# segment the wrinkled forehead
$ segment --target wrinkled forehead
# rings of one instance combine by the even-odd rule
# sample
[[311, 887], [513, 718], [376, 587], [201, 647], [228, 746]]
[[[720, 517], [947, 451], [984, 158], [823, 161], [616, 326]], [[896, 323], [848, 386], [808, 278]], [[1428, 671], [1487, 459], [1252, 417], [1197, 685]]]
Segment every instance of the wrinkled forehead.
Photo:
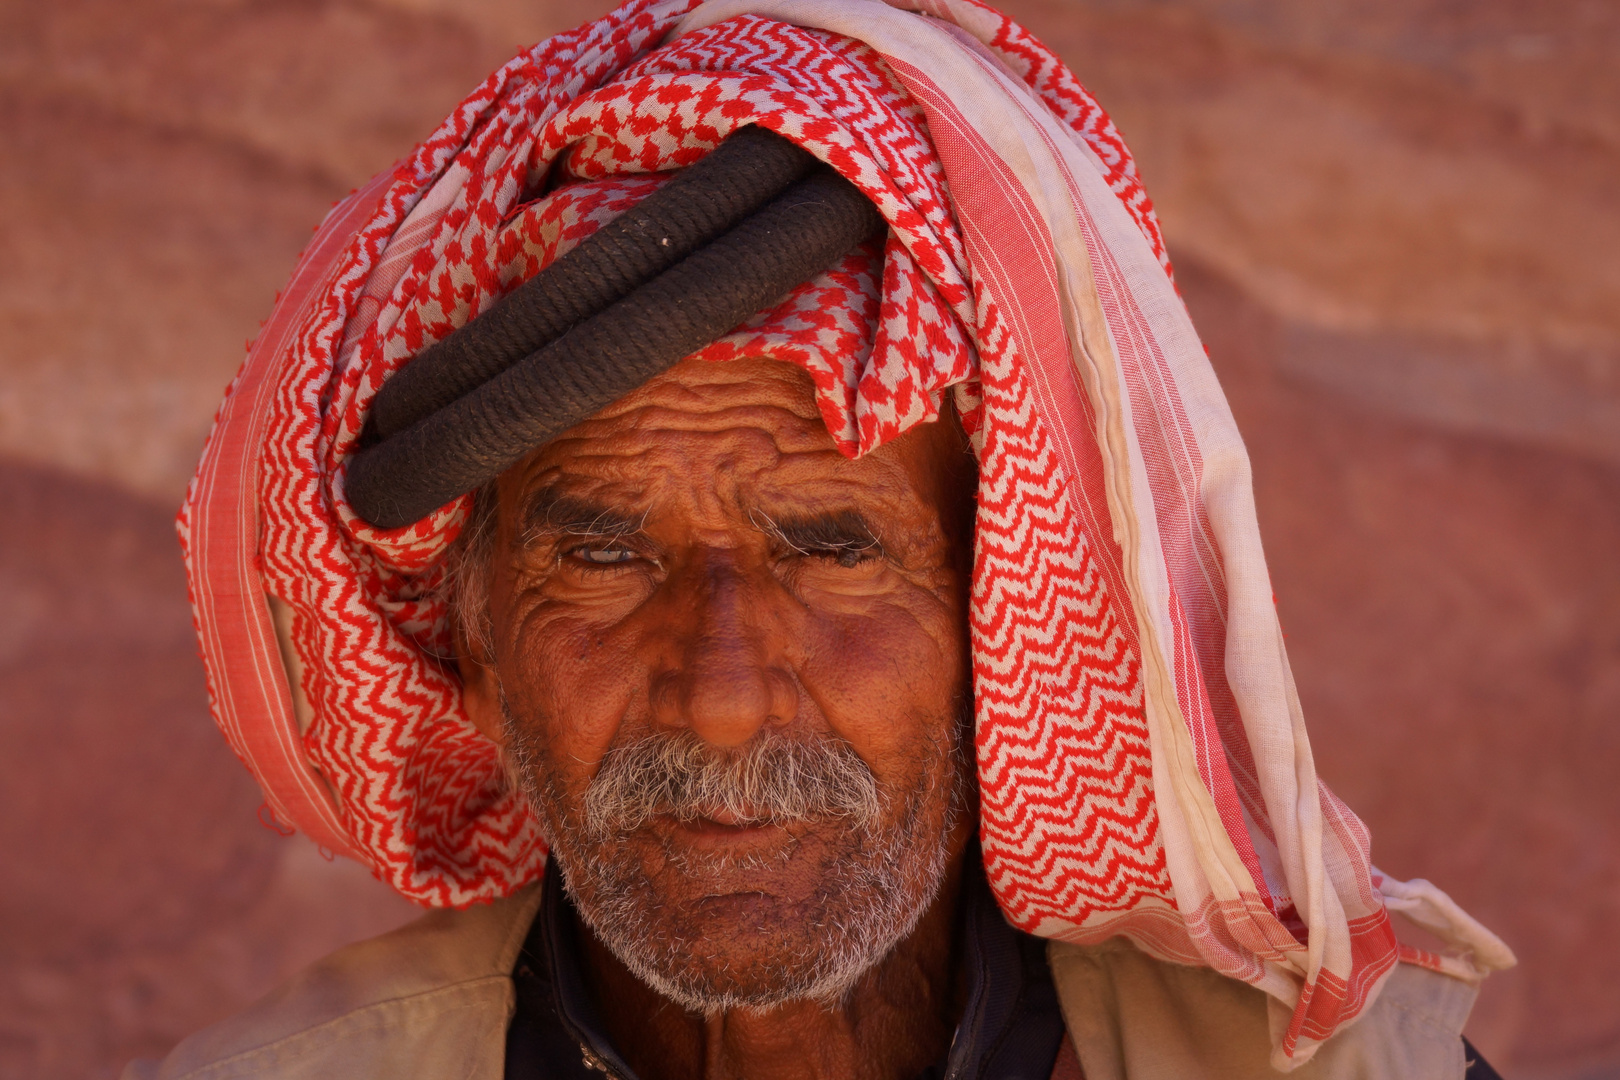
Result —
[[501, 477], [498, 488], [505, 514], [533, 516], [551, 505], [635, 514], [686, 504], [688, 511], [716, 519], [747, 519], [752, 514], [853, 512], [873, 519], [876, 532], [883, 517], [923, 509], [938, 518], [953, 517], [971, 497], [974, 481], [973, 460], [955, 411], [946, 407], [938, 421], [922, 424], [860, 458], [845, 455], [827, 430], [810, 376], [793, 363], [765, 356], [723, 361], [688, 358], [535, 450]]
[[795, 364], [767, 356], [751, 356], [728, 361], [710, 361], [692, 357], [659, 374], [554, 440], [553, 445], [584, 440], [609, 441], [652, 430], [720, 435], [753, 431], [769, 436], [784, 452], [838, 451], [820, 415], [812, 379]]

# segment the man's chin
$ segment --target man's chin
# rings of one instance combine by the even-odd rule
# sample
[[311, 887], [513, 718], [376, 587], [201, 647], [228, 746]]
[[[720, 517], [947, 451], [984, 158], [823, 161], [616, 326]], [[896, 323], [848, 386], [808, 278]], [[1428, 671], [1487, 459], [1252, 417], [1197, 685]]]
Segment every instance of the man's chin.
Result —
[[742, 893], [707, 898], [683, 918], [678, 940], [658, 935], [606, 943], [619, 959], [645, 984], [688, 1010], [705, 1014], [737, 1008], [767, 1009], [798, 1001], [811, 1001], [833, 1007], [885, 953], [870, 955], [864, 950], [829, 950], [827, 941], [795, 918], [794, 909], [767, 895]]
[[847, 854], [810, 831], [796, 837], [770, 827], [738, 844], [713, 835], [692, 843], [684, 828], [669, 832], [661, 828], [642, 832], [609, 854], [607, 847], [582, 863], [562, 857], [563, 871], [577, 909], [600, 941], [642, 982], [689, 1010], [706, 1013], [738, 1007], [768, 1008], [803, 999], [833, 1005], [909, 931], [932, 896], [937, 879], [913, 890], [897, 889], [898, 883], [850, 879]]
[[774, 898], [757, 893], [709, 898], [699, 905], [680, 947], [661, 956], [642, 955], [639, 974], [656, 989], [694, 1011], [708, 1012], [740, 1006], [762, 1009], [805, 998], [830, 1002], [839, 997], [871, 966], [865, 959], [852, 966], [846, 958], [827, 956], [826, 943], [807, 934], [802, 926], [792, 926], [793, 916]]

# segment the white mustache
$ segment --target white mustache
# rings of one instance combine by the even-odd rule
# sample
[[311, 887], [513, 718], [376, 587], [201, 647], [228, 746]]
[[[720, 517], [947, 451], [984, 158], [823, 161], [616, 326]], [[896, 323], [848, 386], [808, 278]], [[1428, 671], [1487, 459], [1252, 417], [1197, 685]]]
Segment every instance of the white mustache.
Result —
[[587, 790], [583, 807], [586, 830], [598, 838], [633, 831], [655, 815], [670, 815], [683, 822], [720, 815], [748, 824], [782, 824], [811, 820], [843, 820], [859, 828], [876, 821], [881, 809], [879, 787], [869, 768], [848, 744], [835, 738], [794, 739], [772, 729], [735, 751], [721, 750], [688, 731], [653, 734], [609, 751]]

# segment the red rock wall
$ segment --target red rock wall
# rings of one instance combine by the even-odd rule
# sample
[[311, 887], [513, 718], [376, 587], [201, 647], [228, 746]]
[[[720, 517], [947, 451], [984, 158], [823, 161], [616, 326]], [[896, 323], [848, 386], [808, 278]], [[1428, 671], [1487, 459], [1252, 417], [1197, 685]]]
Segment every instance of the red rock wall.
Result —
[[[1608, 988], [1620, 929], [1620, 431], [1620, 23], [1613, 6], [1594, 2], [1231, 0], [1009, 0], [1009, 9], [1060, 50], [1117, 117], [1156, 197], [1186, 295], [1251, 446], [1262, 524], [1320, 770], [1372, 827], [1377, 861], [1395, 875], [1430, 877], [1511, 942], [1523, 965], [1487, 983], [1470, 1034], [1508, 1076], [1620, 1076], [1620, 996]], [[207, 0], [57, 0], [0, 10], [0, 484], [0, 857], [0, 1076], [101, 1076], [242, 1005], [316, 955], [409, 918], [411, 909], [359, 871], [258, 825], [258, 792], [208, 722], [170, 520], [223, 386], [305, 239], [332, 200], [392, 160], [518, 45], [596, 14], [604, 5], [511, 0]]]

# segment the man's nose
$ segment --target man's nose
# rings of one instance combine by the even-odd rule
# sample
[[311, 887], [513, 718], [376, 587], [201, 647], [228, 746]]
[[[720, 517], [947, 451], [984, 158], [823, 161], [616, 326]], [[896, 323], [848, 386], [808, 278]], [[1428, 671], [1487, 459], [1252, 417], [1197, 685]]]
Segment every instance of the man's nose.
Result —
[[752, 582], [730, 553], [717, 553], [689, 571], [678, 602], [687, 609], [675, 643], [676, 667], [656, 677], [651, 696], [656, 722], [671, 727], [687, 727], [707, 742], [720, 747], [741, 746], [767, 725], [786, 725], [795, 718], [798, 705], [798, 686], [787, 666], [770, 610], [769, 583]]

